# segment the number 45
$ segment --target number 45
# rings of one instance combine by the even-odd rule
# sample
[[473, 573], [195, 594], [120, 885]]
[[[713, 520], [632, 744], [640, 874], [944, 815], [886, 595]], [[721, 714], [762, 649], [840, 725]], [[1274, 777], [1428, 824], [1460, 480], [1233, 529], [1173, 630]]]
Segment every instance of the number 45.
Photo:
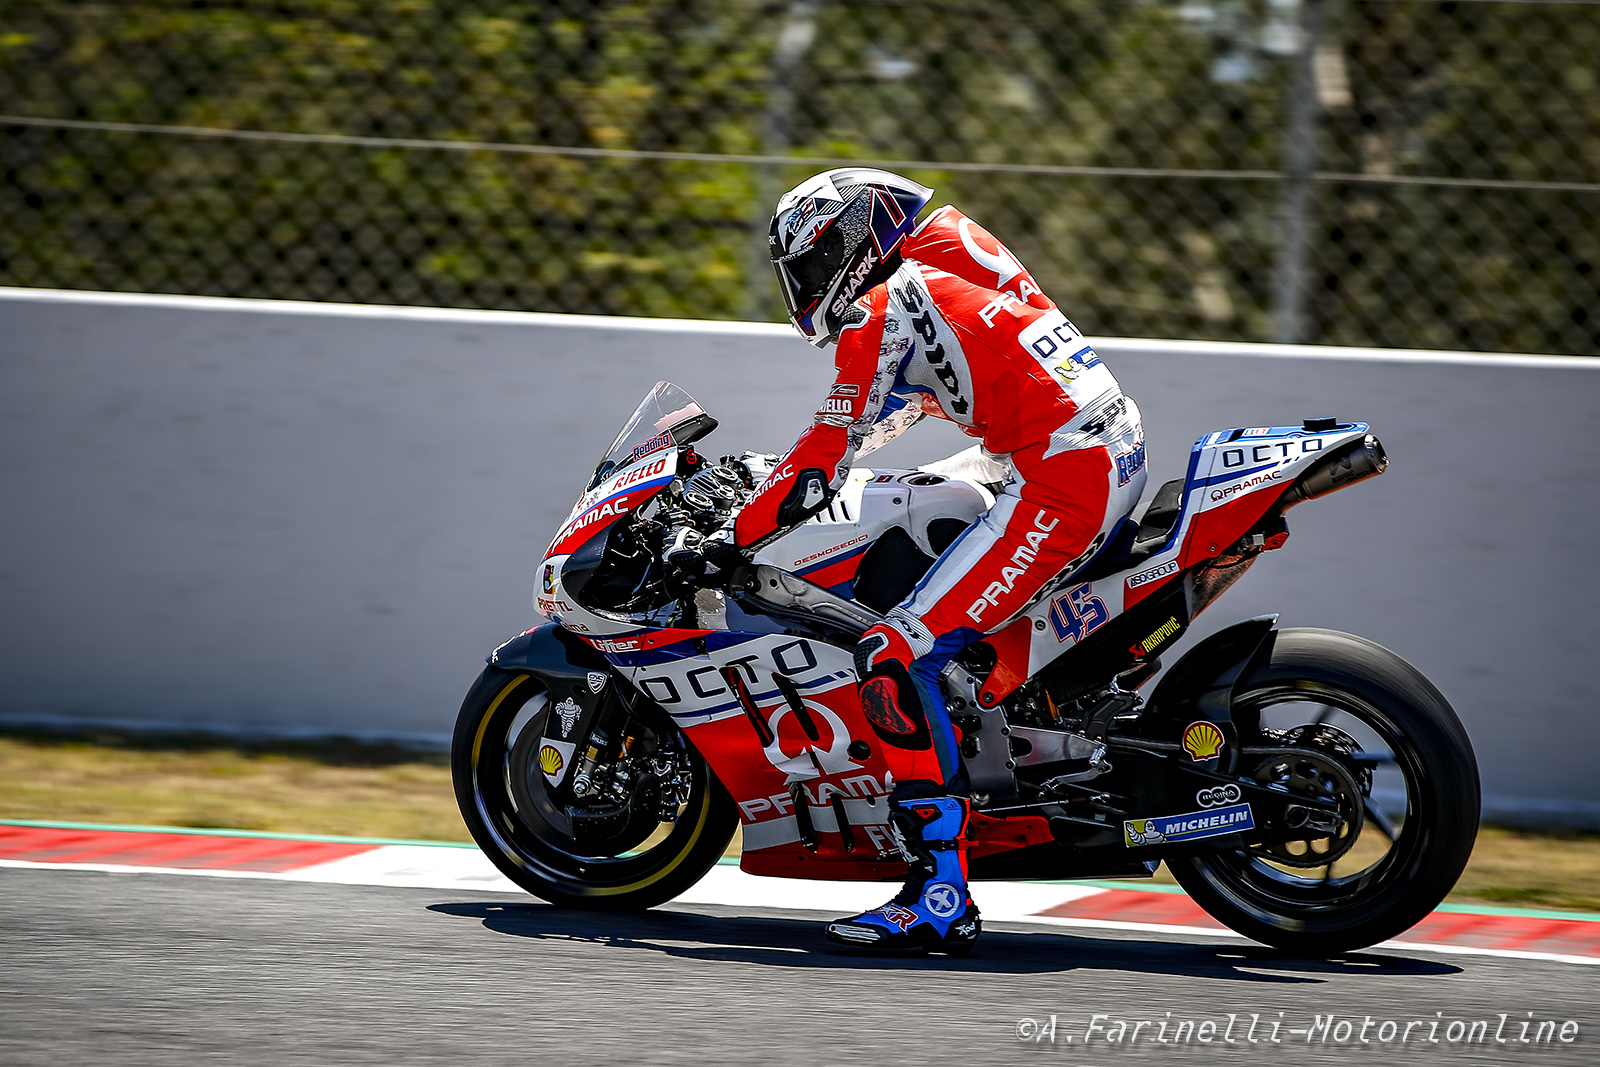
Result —
[[1050, 617], [1058, 641], [1065, 642], [1070, 639], [1076, 644], [1110, 620], [1110, 614], [1101, 598], [1090, 595], [1091, 584], [1083, 584], [1073, 588], [1052, 603]]

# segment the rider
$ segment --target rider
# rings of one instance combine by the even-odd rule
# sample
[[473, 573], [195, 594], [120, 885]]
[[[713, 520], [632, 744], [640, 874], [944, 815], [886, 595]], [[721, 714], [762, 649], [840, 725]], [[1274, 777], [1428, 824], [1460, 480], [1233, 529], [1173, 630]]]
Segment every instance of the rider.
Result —
[[822, 510], [845, 481], [853, 459], [867, 455], [927, 414], [956, 423], [1005, 469], [1005, 483], [993, 506], [953, 542], [908, 598], [862, 636], [855, 653], [863, 709], [881, 743], [895, 750], [898, 783], [890, 799], [890, 816], [909, 866], [907, 885], [885, 906], [829, 925], [829, 939], [875, 950], [922, 948], [965, 951], [981, 928], [966, 886], [966, 833], [971, 811], [957, 734], [944, 703], [939, 674], [959, 652], [1011, 621], [1063, 577], [1088, 561], [1136, 504], [1145, 481], [1140, 414], [1089, 345], [1007, 248], [952, 206], [915, 221], [934, 191], [888, 171], [841, 167], [809, 178], [780, 199], [769, 233], [771, 255], [792, 324], [817, 348], [836, 344], [836, 379], [814, 421], [756, 491], [735, 522], [733, 541], [745, 556]]

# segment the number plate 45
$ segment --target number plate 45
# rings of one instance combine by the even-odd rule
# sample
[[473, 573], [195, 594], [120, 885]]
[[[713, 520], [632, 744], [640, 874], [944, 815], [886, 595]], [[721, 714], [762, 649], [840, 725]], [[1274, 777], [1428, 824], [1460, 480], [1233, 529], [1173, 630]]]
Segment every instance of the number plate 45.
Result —
[[1052, 603], [1050, 611], [1050, 620], [1058, 641], [1064, 643], [1069, 640], [1078, 643], [1109, 621], [1111, 615], [1102, 599], [1091, 594], [1092, 585], [1087, 583], [1073, 588]]

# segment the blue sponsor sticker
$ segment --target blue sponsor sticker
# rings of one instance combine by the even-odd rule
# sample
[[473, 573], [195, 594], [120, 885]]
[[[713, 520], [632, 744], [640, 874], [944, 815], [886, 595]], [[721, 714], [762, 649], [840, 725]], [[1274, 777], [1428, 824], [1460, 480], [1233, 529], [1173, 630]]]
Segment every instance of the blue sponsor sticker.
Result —
[[1125, 843], [1129, 848], [1189, 841], [1253, 829], [1255, 825], [1249, 803], [1235, 805], [1192, 813], [1124, 821]]

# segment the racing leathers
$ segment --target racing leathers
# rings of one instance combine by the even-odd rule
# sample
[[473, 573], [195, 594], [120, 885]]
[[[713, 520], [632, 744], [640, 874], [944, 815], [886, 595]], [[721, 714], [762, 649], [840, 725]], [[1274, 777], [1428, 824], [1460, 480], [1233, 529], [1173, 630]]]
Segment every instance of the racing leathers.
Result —
[[886, 906], [830, 925], [829, 939], [878, 951], [912, 948], [965, 952], [976, 937], [979, 917], [966, 892], [964, 835], [969, 807], [957, 736], [946, 707], [938, 675], [959, 652], [1010, 622], [1056, 582], [1091, 559], [1138, 501], [1146, 476], [1140, 413], [1079, 331], [1043, 293], [1008, 248], [951, 206], [932, 213], [901, 245], [901, 264], [888, 279], [859, 298], [837, 341], [835, 382], [812, 424], [774, 468], [736, 519], [734, 537], [740, 548], [759, 547], [820, 510], [848, 476], [850, 465], [928, 415], [953, 421], [1005, 466], [1006, 480], [992, 507], [955, 540], [904, 601], [864, 634], [855, 652], [863, 710], [890, 759], [896, 781], [890, 807], [910, 876], [905, 888]]
[[954, 422], [1007, 467], [1007, 480], [993, 507], [956, 540], [886, 621], [865, 633], [856, 658], [864, 686], [889, 679], [863, 691], [865, 709], [882, 739], [921, 746], [903, 751], [913, 769], [897, 779], [936, 782], [959, 793], [957, 740], [944, 705], [938, 674], [957, 653], [1012, 620], [1059, 577], [1088, 561], [1137, 502], [1146, 478], [1140, 414], [1085, 338], [1044, 293], [1012, 253], [957, 209], [947, 206], [931, 213], [903, 243], [899, 269], [855, 302], [856, 313], [837, 341], [835, 382], [814, 420], [737, 516], [734, 534], [739, 547], [758, 547], [819, 510], [847, 476], [851, 465], [928, 414]]

